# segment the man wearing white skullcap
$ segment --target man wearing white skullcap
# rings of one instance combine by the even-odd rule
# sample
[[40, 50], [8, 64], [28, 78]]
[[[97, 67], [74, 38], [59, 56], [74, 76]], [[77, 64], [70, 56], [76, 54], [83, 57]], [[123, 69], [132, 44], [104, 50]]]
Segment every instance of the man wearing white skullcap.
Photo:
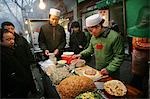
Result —
[[51, 15], [58, 16], [59, 18], [60, 14], [60, 10], [53, 8], [51, 8], [49, 14]]
[[60, 56], [62, 51], [63, 51], [66, 44], [66, 37], [65, 32], [63, 27], [58, 24], [60, 18], [60, 14], [61, 14], [60, 10], [53, 8], [51, 8], [49, 14], [49, 23], [46, 24], [42, 26], [41, 27], [39, 35], [39, 44], [42, 50], [44, 50], [45, 55], [48, 56], [49, 56], [49, 53], [53, 53], [57, 56], [59, 57]]
[[99, 14], [95, 14], [87, 18], [86, 19], [86, 27], [89, 27], [94, 26], [98, 24], [103, 20]]
[[90, 56], [90, 55], [94, 53], [96, 62], [96, 69], [99, 70], [102, 75], [109, 75], [113, 76], [118, 77], [119, 69], [119, 68], [122, 63], [124, 59], [124, 46], [123, 41], [120, 35], [116, 32], [106, 27], [103, 27], [104, 20], [99, 14], [95, 14], [86, 18], [86, 26], [88, 30], [92, 35], [88, 48], [84, 50], [77, 55], [74, 56], [77, 57], [81, 57], [85, 58]]

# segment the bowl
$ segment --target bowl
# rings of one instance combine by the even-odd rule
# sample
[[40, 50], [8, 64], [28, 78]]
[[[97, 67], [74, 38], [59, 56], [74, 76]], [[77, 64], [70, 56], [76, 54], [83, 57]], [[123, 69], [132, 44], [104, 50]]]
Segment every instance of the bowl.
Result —
[[74, 55], [74, 52], [63, 52], [63, 55], [65, 55], [69, 56]]

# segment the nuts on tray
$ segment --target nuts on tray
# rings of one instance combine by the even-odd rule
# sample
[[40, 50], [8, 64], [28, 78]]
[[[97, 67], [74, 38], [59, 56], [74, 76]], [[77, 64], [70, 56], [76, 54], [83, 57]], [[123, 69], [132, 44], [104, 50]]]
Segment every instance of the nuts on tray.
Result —
[[57, 88], [58, 91], [61, 97], [62, 98], [67, 99], [74, 98], [81, 93], [87, 92], [88, 91], [92, 91], [96, 88], [94, 83], [93, 80], [90, 79], [90, 78], [83, 76], [71, 76], [67, 78], [60, 82], [60, 83]]

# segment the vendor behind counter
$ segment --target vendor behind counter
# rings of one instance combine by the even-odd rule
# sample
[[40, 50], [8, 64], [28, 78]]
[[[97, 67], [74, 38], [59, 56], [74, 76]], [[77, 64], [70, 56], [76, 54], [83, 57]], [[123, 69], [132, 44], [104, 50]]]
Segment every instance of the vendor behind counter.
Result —
[[80, 54], [76, 55], [76, 57], [90, 57], [90, 55], [94, 53], [96, 62], [96, 69], [100, 71], [101, 74], [106, 75], [108, 74], [112, 76], [114, 75], [118, 77], [119, 73], [119, 69], [124, 59], [124, 44], [121, 36], [116, 32], [108, 28], [104, 28], [103, 26], [104, 20], [99, 14], [95, 14], [91, 16], [90, 15], [87, 19], [86, 17], [86, 27], [87, 27], [89, 32], [91, 32], [92, 36], [90, 42], [90, 43], [87, 49], [83, 50]]

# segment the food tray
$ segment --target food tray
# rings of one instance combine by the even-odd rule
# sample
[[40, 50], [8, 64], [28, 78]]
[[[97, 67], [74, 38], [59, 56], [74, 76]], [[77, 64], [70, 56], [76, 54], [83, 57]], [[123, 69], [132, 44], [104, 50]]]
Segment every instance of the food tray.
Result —
[[99, 72], [99, 71], [87, 65], [85, 65], [85, 66], [77, 68], [75, 68], [75, 73], [80, 76], [85, 76], [84, 73], [85, 70], [88, 69], [93, 69], [97, 72], [99, 73], [94, 76], [89, 77], [88, 75], [88, 77], [92, 79], [94, 81], [96, 81], [106, 77], [108, 77], [108, 75], [106, 76], [102, 76]]

